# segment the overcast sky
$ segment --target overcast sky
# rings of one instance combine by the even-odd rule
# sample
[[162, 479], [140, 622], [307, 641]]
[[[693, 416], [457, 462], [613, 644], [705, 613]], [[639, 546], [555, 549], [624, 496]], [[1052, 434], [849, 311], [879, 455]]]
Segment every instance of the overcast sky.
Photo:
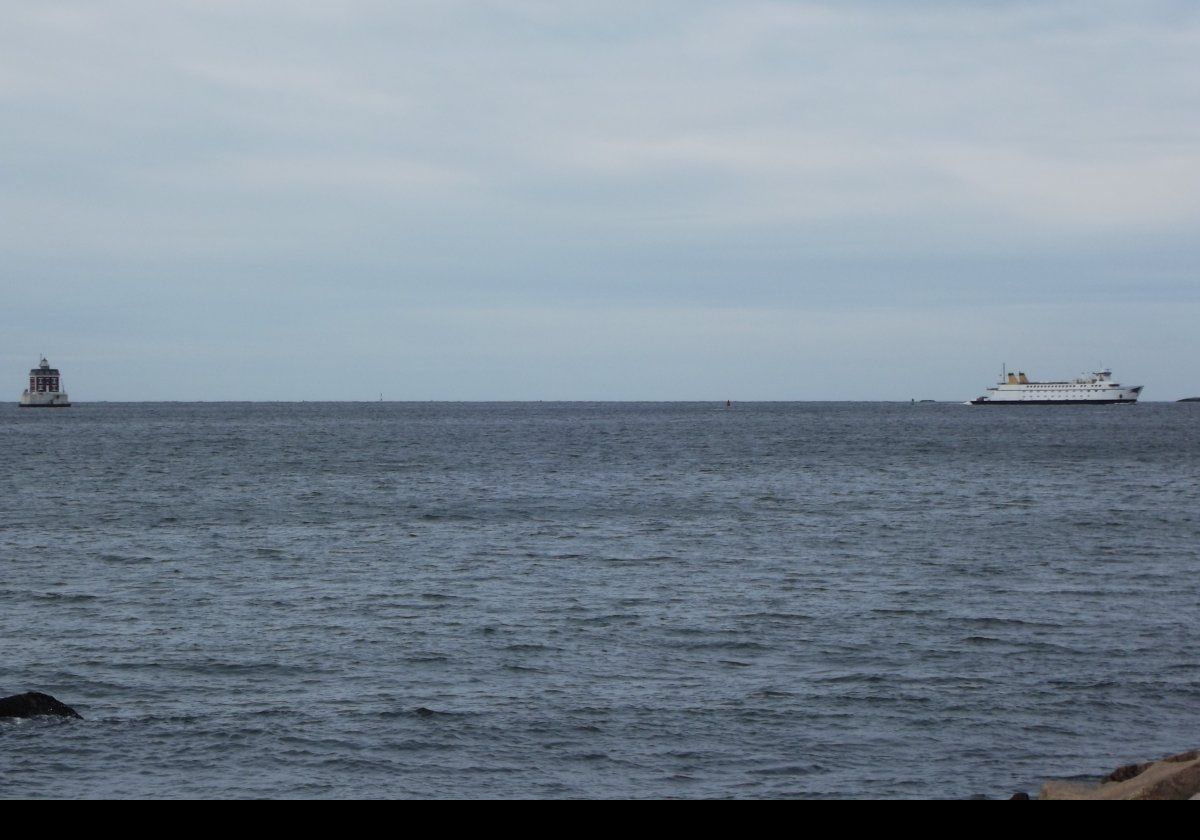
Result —
[[971, 399], [997, 378], [1002, 362], [1038, 378], [1064, 377], [1108, 364], [1123, 384], [1144, 384], [1149, 401], [1200, 394], [1200, 4], [1193, 2], [703, 2], [699, 0], [339, 2], [72, 2], [0, 0], [0, 367], [14, 403], [28, 368], [46, 353], [75, 400], [285, 399]]

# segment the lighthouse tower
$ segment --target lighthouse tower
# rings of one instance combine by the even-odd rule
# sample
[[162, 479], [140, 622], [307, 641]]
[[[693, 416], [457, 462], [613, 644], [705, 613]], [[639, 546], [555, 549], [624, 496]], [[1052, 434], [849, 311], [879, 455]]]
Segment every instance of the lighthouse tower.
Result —
[[43, 357], [40, 361], [39, 366], [30, 370], [28, 389], [24, 391], [20, 401], [20, 407], [70, 407], [68, 394], [61, 390], [59, 369], [49, 367], [47, 359]]

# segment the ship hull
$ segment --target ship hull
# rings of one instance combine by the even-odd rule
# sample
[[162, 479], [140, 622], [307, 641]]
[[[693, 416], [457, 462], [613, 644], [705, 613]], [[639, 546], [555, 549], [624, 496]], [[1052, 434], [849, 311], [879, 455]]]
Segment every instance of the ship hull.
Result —
[[1031, 400], [1021, 399], [1019, 400], [973, 400], [968, 403], [972, 405], [993, 406], [1081, 405], [1100, 405], [1137, 404], [1137, 399], [1087, 400]]
[[19, 407], [24, 408], [62, 408], [71, 407], [71, 403], [67, 402], [53, 403], [19, 403]]

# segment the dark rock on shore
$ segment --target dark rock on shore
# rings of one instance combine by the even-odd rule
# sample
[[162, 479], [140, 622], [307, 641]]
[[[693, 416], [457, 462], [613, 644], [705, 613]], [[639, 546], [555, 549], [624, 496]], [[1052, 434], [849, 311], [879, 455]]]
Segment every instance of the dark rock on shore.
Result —
[[73, 709], [47, 694], [36, 692], [30, 692], [0, 699], [0, 718], [28, 718], [38, 716], [54, 716], [81, 719], [83, 718]]
[[1064, 781], [1047, 781], [1042, 788], [1039, 799], [1140, 800], [1179, 800], [1200, 796], [1200, 750], [1193, 750], [1156, 761], [1121, 766], [1100, 780], [1098, 784], [1090, 785]]

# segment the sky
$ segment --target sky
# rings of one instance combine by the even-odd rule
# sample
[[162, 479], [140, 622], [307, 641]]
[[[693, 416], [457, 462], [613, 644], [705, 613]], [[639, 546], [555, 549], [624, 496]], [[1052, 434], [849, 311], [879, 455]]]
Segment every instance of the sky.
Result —
[[522, 0], [409, 2], [0, 1], [0, 362], [14, 403], [40, 354], [60, 369], [72, 400], [854, 400], [971, 399], [995, 381], [1003, 364], [1049, 380], [1109, 366], [1122, 384], [1143, 384], [1147, 401], [1200, 396], [1200, 5], [1193, 2], [767, 2]]

